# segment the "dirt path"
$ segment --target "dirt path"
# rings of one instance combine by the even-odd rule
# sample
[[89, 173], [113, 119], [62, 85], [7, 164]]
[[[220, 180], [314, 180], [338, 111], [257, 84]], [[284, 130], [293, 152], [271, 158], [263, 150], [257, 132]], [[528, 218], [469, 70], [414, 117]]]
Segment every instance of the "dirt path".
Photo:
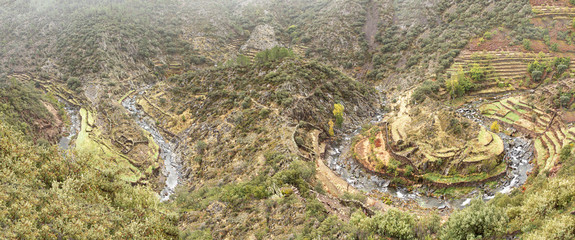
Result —
[[316, 155], [316, 174], [317, 178], [321, 181], [324, 188], [329, 194], [336, 196], [340, 196], [347, 192], [355, 194], [360, 192], [344, 180], [335, 174], [330, 168], [326, 166], [321, 157], [321, 153], [325, 151], [326, 144], [322, 143], [321, 146], [318, 141], [320, 130], [313, 130], [310, 134], [312, 138], [313, 143], [313, 147], [315, 151]]
[[[319, 144], [318, 140], [320, 131], [318, 130], [313, 130], [310, 134], [312, 138], [313, 143], [313, 147], [316, 153], [316, 176], [323, 186], [327, 193], [336, 197], [340, 197], [346, 192], [354, 194], [361, 194], [361, 192], [359, 191], [333, 172], [330, 168], [326, 166], [321, 157], [321, 155], [325, 150], [326, 145], [323, 143]], [[371, 197], [367, 197], [366, 201], [366, 205], [378, 210], [384, 212], [392, 208], [391, 206], [383, 203], [383, 202]]]

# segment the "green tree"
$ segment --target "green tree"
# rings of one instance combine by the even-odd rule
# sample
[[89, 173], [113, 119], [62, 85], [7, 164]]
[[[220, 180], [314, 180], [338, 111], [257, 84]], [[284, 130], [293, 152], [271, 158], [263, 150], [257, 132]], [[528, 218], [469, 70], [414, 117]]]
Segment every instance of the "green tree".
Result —
[[469, 72], [471, 79], [475, 82], [482, 82], [485, 80], [486, 76], [486, 74], [483, 68], [478, 64], [474, 64], [472, 68], [471, 68]]
[[482, 199], [476, 198], [470, 204], [467, 208], [457, 211], [451, 215], [449, 219], [445, 224], [440, 235], [440, 239], [445, 240], [459, 240], [484, 239], [497, 236], [501, 234], [505, 233], [508, 220], [508, 218], [504, 211], [501, 210], [494, 206], [486, 204]]
[[407, 212], [403, 212], [397, 209], [393, 208], [382, 214], [376, 214], [371, 220], [370, 227], [371, 231], [376, 233], [381, 236], [385, 236], [392, 237], [400, 239], [414, 239], [415, 235], [415, 220], [413, 216]]
[[68, 77], [67, 84], [68, 88], [74, 91], [78, 91], [79, 88], [82, 87], [82, 83], [79, 78], [75, 77], [70, 77], [69, 79]]
[[528, 39], [524, 39], [522, 43], [523, 43], [523, 45], [524, 49], [528, 50], [532, 50], [531, 45], [531, 41]]
[[458, 97], [463, 95], [467, 92], [473, 89], [475, 86], [471, 80], [466, 76], [462, 69], [460, 69], [457, 73], [456, 75], [452, 76], [451, 80], [446, 81], [445, 84], [445, 88], [452, 98]]
[[249, 57], [246, 56], [242, 54], [240, 54], [236, 59], [236, 64], [240, 66], [246, 66], [250, 64], [250, 60]]

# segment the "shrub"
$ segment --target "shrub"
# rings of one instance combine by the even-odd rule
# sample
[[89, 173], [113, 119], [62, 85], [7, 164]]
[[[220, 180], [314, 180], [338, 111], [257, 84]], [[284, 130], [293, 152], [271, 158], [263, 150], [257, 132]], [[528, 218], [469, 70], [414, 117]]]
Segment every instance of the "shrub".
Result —
[[68, 88], [74, 91], [76, 91], [82, 86], [82, 82], [76, 77], [70, 77], [69, 79], [68, 77], [67, 84]]
[[523, 45], [524, 49], [528, 50], [532, 50], [531, 45], [531, 41], [528, 39], [524, 39], [522, 43], [523, 43]]
[[551, 51], [557, 52], [559, 51], [559, 47], [557, 43], [552, 43], [550, 46]]
[[559, 98], [559, 103], [561, 106], [562, 107], [568, 107], [568, 105], [571, 100], [571, 95], [569, 94], [562, 94]]
[[280, 47], [274, 47], [274, 48], [267, 50], [262, 51], [256, 54], [255, 59], [258, 63], [267, 63], [284, 59], [284, 58], [293, 57], [294, 55], [293, 51], [291, 49]]
[[489, 32], [485, 32], [483, 36], [484, 39], [491, 40], [493, 37], [493, 33], [488, 31]]
[[412, 101], [419, 102], [423, 102], [427, 96], [433, 95], [437, 93], [438, 92], [440, 87], [438, 83], [437, 82], [429, 81], [430, 80], [426, 81], [415, 90], [412, 95]]
[[451, 97], [457, 97], [462, 96], [467, 92], [472, 90], [476, 87], [475, 86], [471, 80], [472, 79], [468, 78], [462, 70], [459, 70], [457, 74], [453, 76], [452, 76], [451, 80], [446, 81], [445, 83], [445, 87]]
[[302, 195], [307, 195], [308, 189], [308, 183], [315, 174], [315, 168], [311, 165], [303, 161], [299, 160], [294, 160], [290, 165], [288, 169], [280, 171], [273, 177], [278, 185], [288, 184], [294, 186], [299, 190]]
[[370, 230], [375, 233], [381, 236], [386, 236], [401, 239], [411, 239], [415, 238], [415, 218], [410, 214], [393, 208], [382, 214], [378, 213], [371, 219], [370, 226]]
[[196, 150], [198, 153], [203, 155], [204, 154], [206, 149], [207, 149], [207, 144], [203, 141], [201, 140], [196, 143]]
[[481, 82], [485, 80], [486, 78], [486, 74], [483, 68], [481, 68], [479, 64], [474, 64], [472, 68], [471, 68], [469, 72], [471, 79], [475, 82]]
[[500, 131], [500, 126], [498, 122], [496, 121], [494, 121], [491, 126], [490, 128], [492, 132], [497, 133], [501, 132]]
[[533, 79], [533, 80], [538, 82], [542, 80], [543, 72], [541, 71], [533, 71], [531, 74], [531, 75]]
[[562, 162], [564, 162], [568, 160], [571, 155], [571, 154], [573, 147], [571, 144], [569, 144], [567, 145], [561, 149], [560, 156], [561, 163]]
[[473, 200], [467, 208], [454, 212], [445, 224], [440, 235], [440, 239], [453, 240], [480, 239], [494, 237], [505, 232], [508, 219], [506, 214], [502, 211], [494, 206], [486, 204], [483, 200], [477, 198]]

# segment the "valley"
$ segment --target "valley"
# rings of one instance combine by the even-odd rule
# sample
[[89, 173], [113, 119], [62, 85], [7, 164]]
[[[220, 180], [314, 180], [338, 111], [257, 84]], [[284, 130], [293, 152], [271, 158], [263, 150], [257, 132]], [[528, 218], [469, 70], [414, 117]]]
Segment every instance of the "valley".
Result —
[[13, 239], [499, 239], [575, 239], [575, 153], [575, 6], [568, 0], [547, 1], [357, 0], [270, 1], [256, 0], [178, 0], [130, 1], [22, 0], [0, 4], [0, 183], [0, 238]]

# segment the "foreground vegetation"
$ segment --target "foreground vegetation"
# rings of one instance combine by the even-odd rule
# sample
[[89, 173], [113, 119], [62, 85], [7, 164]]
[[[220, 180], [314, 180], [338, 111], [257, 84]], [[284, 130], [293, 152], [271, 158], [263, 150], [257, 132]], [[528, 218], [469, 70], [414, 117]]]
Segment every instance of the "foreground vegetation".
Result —
[[131, 239], [165, 239], [176, 238], [178, 234], [177, 223], [178, 217], [159, 203], [157, 195], [146, 186], [132, 186], [119, 178], [116, 170], [113, 166], [103, 169], [92, 168], [90, 156], [79, 156], [73, 153], [64, 154], [55, 146], [38, 146], [26, 140], [23, 135], [4, 122], [0, 122], [0, 172], [2, 176], [0, 194], [0, 237], [7, 239], [29, 239], [33, 238], [46, 239], [64, 238], [87, 239], [108, 239], [112, 238]]

